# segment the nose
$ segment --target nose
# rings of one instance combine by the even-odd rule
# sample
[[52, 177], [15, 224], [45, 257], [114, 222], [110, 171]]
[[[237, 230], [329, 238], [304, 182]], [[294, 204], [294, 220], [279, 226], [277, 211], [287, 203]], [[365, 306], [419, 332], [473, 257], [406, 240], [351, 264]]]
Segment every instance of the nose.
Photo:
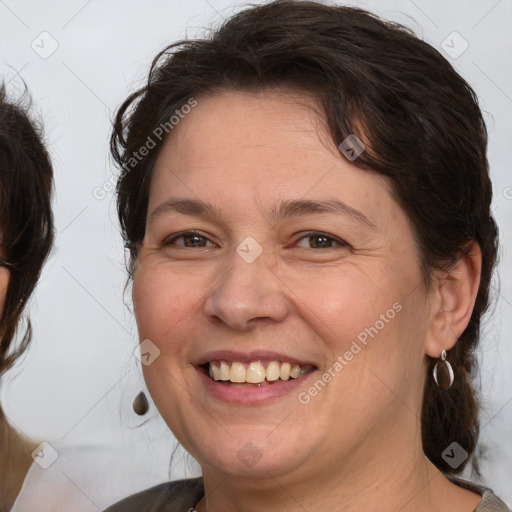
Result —
[[267, 322], [282, 322], [287, 314], [289, 306], [285, 291], [286, 287], [273, 270], [269, 266], [264, 252], [254, 261], [249, 263], [233, 251], [224, 274], [205, 301], [205, 312], [210, 318], [214, 318], [217, 322], [221, 321], [233, 329], [240, 331], [249, 331], [257, 325]]

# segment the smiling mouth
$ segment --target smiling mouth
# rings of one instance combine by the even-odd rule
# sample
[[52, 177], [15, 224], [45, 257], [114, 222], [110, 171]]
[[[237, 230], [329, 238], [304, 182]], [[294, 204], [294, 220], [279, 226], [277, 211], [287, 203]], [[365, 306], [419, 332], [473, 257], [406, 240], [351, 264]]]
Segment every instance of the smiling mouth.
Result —
[[261, 387], [287, 381], [291, 379], [298, 379], [313, 371], [316, 368], [312, 365], [305, 365], [293, 364], [288, 362], [272, 361], [261, 361], [261, 360], [244, 363], [234, 361], [216, 360], [201, 365], [205, 372], [212, 380], [228, 386], [241, 387]]

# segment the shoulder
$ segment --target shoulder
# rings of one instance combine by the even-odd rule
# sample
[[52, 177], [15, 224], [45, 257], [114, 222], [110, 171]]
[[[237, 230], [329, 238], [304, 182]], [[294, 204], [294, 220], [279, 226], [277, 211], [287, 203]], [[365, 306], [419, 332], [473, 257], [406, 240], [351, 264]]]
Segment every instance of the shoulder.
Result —
[[193, 509], [197, 503], [203, 496], [204, 490], [202, 478], [196, 478], [165, 483], [153, 487], [128, 497], [106, 509], [104, 512], [174, 512], [172, 511], [186, 512]]
[[510, 512], [510, 510], [504, 502], [494, 494], [492, 490], [484, 486], [473, 483], [454, 476], [447, 476], [448, 479], [459, 486], [477, 493], [481, 495], [482, 497], [481, 501], [474, 512]]
[[[148, 450], [145, 441], [132, 440], [133, 452], [126, 449], [126, 445], [115, 439], [107, 438], [98, 438], [90, 443], [70, 444], [52, 441], [40, 446], [39, 455], [32, 463], [11, 512], [35, 511], [40, 512], [90, 512], [92, 504], [96, 504], [95, 510], [101, 510], [109, 504], [114, 503], [122, 498], [142, 489], [149, 488], [166, 480], [167, 472], [164, 465], [152, 464], [154, 452]], [[144, 470], [132, 470], [135, 466]], [[160, 460], [165, 462], [165, 456]]]

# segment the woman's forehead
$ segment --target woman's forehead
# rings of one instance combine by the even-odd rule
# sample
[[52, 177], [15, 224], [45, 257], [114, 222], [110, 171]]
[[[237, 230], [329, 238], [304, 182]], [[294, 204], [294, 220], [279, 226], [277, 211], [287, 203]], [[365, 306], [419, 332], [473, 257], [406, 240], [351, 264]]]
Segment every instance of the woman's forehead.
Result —
[[355, 191], [367, 202], [373, 194], [381, 195], [388, 193], [388, 183], [384, 176], [358, 169], [341, 152], [332, 141], [321, 119], [310, 107], [312, 100], [305, 96], [296, 95], [293, 101], [288, 96], [283, 103], [281, 94], [270, 91], [257, 94], [233, 92], [198, 100], [198, 105], [173, 130], [163, 145], [156, 163], [149, 202], [154, 202], [154, 196], [169, 195], [165, 189], [214, 191], [244, 194], [254, 190], [256, 196], [271, 195], [272, 191], [295, 198], [303, 196], [310, 191], [331, 196], [333, 191], [346, 196]]

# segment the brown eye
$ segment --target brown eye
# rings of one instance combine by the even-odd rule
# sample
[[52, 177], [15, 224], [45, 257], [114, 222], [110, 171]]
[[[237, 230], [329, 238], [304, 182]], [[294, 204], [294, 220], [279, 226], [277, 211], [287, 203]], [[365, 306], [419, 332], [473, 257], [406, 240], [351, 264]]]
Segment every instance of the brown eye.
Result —
[[[196, 232], [191, 231], [189, 232], [182, 233], [167, 240], [164, 243], [165, 246], [172, 245], [176, 245], [188, 248], [206, 247], [209, 240], [202, 235]], [[183, 243], [177, 243], [175, 242], [182, 239]], [[214, 245], [210, 242], [210, 247]]]
[[319, 249], [328, 249], [340, 247], [344, 247], [348, 246], [348, 244], [329, 235], [322, 233], [310, 233], [300, 238], [300, 240], [308, 240], [308, 248]]

